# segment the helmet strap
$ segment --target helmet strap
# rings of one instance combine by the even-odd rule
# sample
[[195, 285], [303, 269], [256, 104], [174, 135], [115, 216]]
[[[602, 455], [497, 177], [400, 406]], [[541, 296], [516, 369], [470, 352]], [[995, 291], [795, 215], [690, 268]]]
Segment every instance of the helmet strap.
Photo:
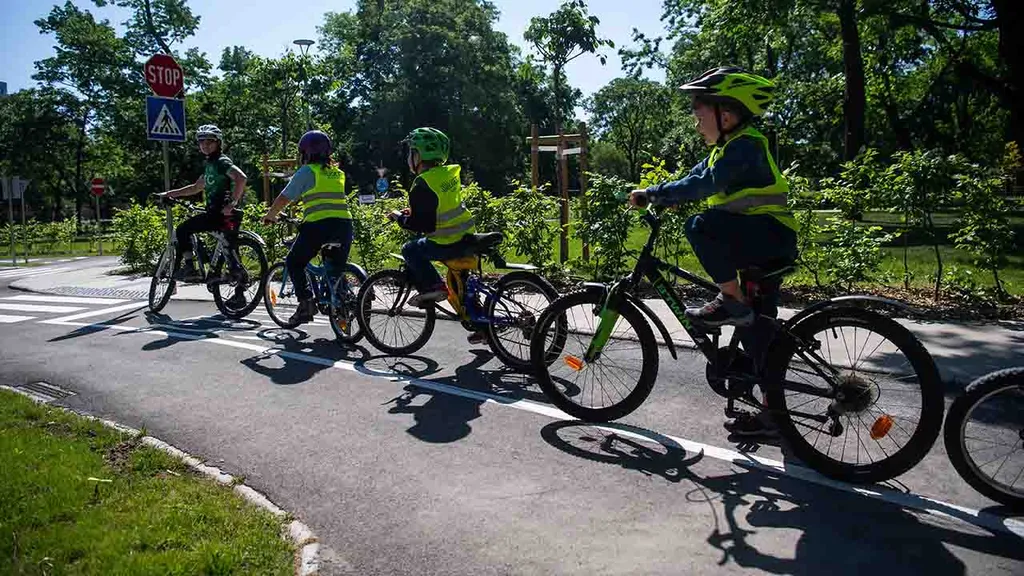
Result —
[[716, 125], [718, 133], [718, 137], [716, 143], [717, 146], [722, 146], [725, 142], [726, 136], [723, 129], [721, 111], [721, 107], [718, 103], [714, 103], [714, 108]]

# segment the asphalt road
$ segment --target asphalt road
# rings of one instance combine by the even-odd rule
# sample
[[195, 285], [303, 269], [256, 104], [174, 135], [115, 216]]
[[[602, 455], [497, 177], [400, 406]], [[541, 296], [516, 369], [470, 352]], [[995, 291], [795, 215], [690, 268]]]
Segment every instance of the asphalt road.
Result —
[[[687, 349], [673, 362], [663, 348], [659, 381], [645, 405], [617, 426], [598, 427], [570, 421], [548, 404], [531, 379], [504, 369], [484, 347], [469, 346], [457, 324], [440, 321], [431, 342], [413, 358], [384, 357], [367, 345], [343, 350], [323, 321], [302, 330], [277, 330], [261, 308], [247, 320], [232, 322], [219, 317], [212, 303], [173, 301], [161, 315], [146, 315], [145, 302], [31, 295], [6, 288], [16, 276], [0, 274], [0, 383], [12, 386], [43, 380], [75, 393], [57, 403], [123, 422], [204, 458], [245, 480], [312, 527], [325, 547], [324, 574], [396, 575], [777, 573], [782, 574], [1024, 574], [1024, 530], [993, 515], [1001, 511], [965, 484], [950, 467], [939, 443], [917, 468], [886, 486], [857, 489], [831, 483], [798, 466], [776, 445], [730, 443], [722, 427], [724, 403], [703, 383], [703, 360]], [[750, 455], [784, 463], [784, 470], [757, 464]]]

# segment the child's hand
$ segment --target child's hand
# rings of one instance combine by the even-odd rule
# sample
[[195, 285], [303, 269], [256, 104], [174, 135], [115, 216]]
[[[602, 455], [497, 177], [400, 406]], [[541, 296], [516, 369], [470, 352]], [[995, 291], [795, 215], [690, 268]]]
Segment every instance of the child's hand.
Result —
[[642, 208], [647, 207], [649, 203], [649, 197], [646, 190], [641, 189], [639, 190], [635, 190], [630, 193], [629, 200], [629, 204], [632, 206]]

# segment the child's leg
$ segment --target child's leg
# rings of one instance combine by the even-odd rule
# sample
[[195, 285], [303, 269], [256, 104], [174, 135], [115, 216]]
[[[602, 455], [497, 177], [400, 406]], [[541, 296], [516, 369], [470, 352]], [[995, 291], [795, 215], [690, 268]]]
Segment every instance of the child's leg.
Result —
[[737, 277], [738, 264], [735, 252], [735, 235], [744, 234], [742, 216], [720, 210], [710, 210], [690, 217], [685, 224], [685, 232], [695, 253], [705, 270], [722, 291], [719, 297], [700, 308], [687, 309], [687, 317], [709, 326], [736, 325], [749, 325], [754, 319], [753, 312], [743, 298]]
[[401, 250], [406, 262], [411, 281], [419, 292], [428, 292], [444, 284], [440, 276], [431, 263], [437, 256], [435, 248], [437, 245], [426, 238], [420, 238], [406, 243]]

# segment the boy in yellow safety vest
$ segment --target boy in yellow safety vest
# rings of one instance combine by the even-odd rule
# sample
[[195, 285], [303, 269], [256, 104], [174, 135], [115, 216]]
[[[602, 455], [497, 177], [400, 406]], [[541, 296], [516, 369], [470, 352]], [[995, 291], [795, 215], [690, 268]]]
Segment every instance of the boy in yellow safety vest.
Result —
[[[406, 229], [423, 235], [419, 238], [406, 243], [402, 249], [410, 278], [418, 293], [409, 299], [410, 305], [422, 307], [447, 299], [447, 287], [431, 262], [460, 258], [474, 253], [474, 245], [464, 239], [476, 231], [474, 215], [465, 207], [460, 177], [461, 166], [447, 163], [450, 150], [450, 140], [442, 131], [432, 128], [417, 128], [406, 137], [408, 166], [417, 176], [409, 193], [409, 206], [399, 214], [388, 215]], [[484, 333], [480, 331], [469, 336], [470, 343], [481, 343], [484, 339]]]
[[278, 214], [292, 201], [302, 201], [304, 208], [303, 221], [299, 228], [298, 234], [286, 258], [286, 267], [300, 305], [289, 319], [290, 323], [304, 323], [312, 321], [317, 309], [304, 269], [325, 244], [334, 243], [340, 246], [325, 251], [327, 268], [342, 279], [353, 240], [352, 217], [345, 192], [345, 173], [337, 167], [332, 158], [333, 147], [329, 135], [314, 129], [303, 135], [299, 142], [300, 159], [303, 165], [294, 175], [263, 218], [263, 222], [269, 225], [276, 221]]
[[[720, 289], [720, 294], [702, 307], [686, 309], [685, 314], [693, 323], [709, 327], [728, 325], [751, 326], [755, 320], [755, 314], [740, 288], [737, 271], [771, 262], [792, 261], [797, 257], [797, 225], [787, 206], [788, 185], [770, 152], [767, 138], [750, 124], [773, 100], [774, 84], [769, 80], [736, 67], [720, 67], [708, 71], [680, 87], [693, 98], [691, 102], [697, 130], [713, 150], [681, 180], [632, 191], [629, 201], [634, 205], [673, 205], [687, 201], [707, 199], [708, 209], [689, 218], [685, 224], [685, 233], [703, 267]], [[757, 417], [747, 415], [725, 426], [739, 436], [777, 434], [763, 413]]]

